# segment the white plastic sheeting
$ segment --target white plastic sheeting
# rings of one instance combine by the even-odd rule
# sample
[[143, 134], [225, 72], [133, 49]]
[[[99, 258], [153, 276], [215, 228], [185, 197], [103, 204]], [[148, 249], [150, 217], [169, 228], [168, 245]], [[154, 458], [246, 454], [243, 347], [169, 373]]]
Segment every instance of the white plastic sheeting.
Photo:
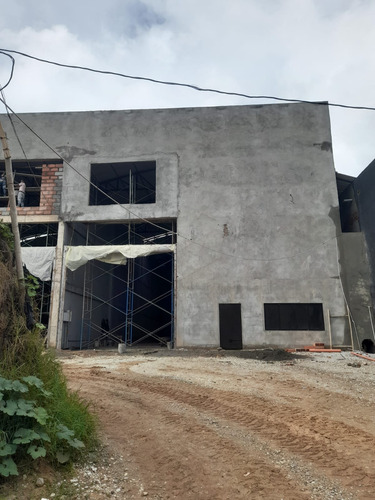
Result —
[[36, 277], [43, 281], [51, 281], [51, 276], [52, 270], [55, 258], [55, 247], [21, 247], [21, 254], [23, 263], [31, 274]]
[[68, 246], [65, 258], [65, 266], [72, 271], [74, 271], [91, 260], [98, 260], [103, 262], [121, 265], [126, 264], [128, 258], [135, 259], [133, 258], [147, 256], [155, 254], [168, 253], [173, 252], [175, 248], [174, 244], [154, 244], [150, 245], [111, 245], [89, 246]]

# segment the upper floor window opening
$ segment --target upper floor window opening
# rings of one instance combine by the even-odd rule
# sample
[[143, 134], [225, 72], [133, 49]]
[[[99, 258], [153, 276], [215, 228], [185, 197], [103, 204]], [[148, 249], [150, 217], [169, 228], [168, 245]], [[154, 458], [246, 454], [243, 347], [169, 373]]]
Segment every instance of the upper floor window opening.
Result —
[[[27, 162], [24, 161], [20, 162], [16, 160], [12, 162], [13, 171], [14, 187], [16, 194], [20, 183], [22, 179], [26, 185], [24, 205], [31, 207], [38, 207], [40, 204], [40, 200], [42, 176], [42, 162], [29, 161]], [[4, 189], [2, 186], [0, 202], [1, 206], [6, 207], [8, 204], [8, 187], [5, 179]], [[4, 162], [0, 162], [0, 175], [5, 172], [5, 166]]]
[[156, 199], [156, 161], [142, 161], [138, 162], [101, 163], [91, 165], [91, 179], [89, 205], [132, 204], [146, 204], [155, 203]]

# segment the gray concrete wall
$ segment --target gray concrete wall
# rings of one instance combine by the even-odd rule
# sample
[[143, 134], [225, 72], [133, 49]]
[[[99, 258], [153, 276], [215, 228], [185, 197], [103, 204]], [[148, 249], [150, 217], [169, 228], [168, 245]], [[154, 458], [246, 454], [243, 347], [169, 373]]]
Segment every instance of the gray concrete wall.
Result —
[[[325, 316], [328, 310], [335, 318], [332, 323], [334, 342], [342, 344], [345, 338], [345, 307], [339, 274], [336, 234], [340, 232], [339, 212], [332, 152], [328, 109], [326, 105], [296, 104], [102, 112], [32, 114], [21, 117], [65, 158], [64, 181], [61, 217], [65, 220], [86, 221], [127, 220], [141, 217], [154, 220], [177, 216], [177, 313], [176, 332], [177, 346], [219, 345], [219, 302], [240, 302], [242, 306], [243, 345], [273, 345], [294, 346], [319, 341], [328, 342], [327, 326], [324, 332], [271, 332], [264, 329], [263, 304], [267, 302], [323, 302]], [[156, 203], [148, 205], [88, 207], [90, 163], [156, 159], [157, 164]], [[21, 135], [22, 143], [30, 158], [54, 158], [54, 154], [34, 138], [28, 131]], [[14, 155], [21, 155], [16, 142], [9, 131]]]
[[367, 245], [371, 269], [371, 292], [373, 303], [375, 305], [375, 229], [374, 224], [375, 202], [375, 192], [374, 188], [375, 182], [375, 159], [355, 180], [353, 184], [356, 201], [359, 211], [359, 216], [361, 229], [364, 233]]
[[[361, 341], [373, 337], [370, 315], [372, 304], [370, 292], [370, 279], [368, 253], [364, 233], [360, 232], [355, 232], [351, 233], [343, 233], [339, 239], [340, 257], [340, 264], [342, 272], [342, 281], [353, 322], [353, 330], [354, 348], [361, 349]], [[347, 334], [346, 343], [350, 344], [350, 338]]]
[[343, 317], [333, 321], [334, 341], [341, 344], [344, 339], [344, 301], [339, 279], [335, 233], [340, 231], [337, 194], [330, 143], [331, 139], [328, 112], [325, 107], [284, 105], [229, 109], [204, 110], [192, 120], [192, 130], [184, 152], [180, 155], [178, 232], [193, 240], [179, 238], [177, 258], [178, 266], [178, 296], [184, 298], [177, 303], [179, 343], [184, 345], [219, 344], [218, 303], [223, 302], [240, 302], [242, 306], [243, 345], [301, 345], [315, 341], [328, 341], [328, 332], [267, 332], [264, 328], [263, 306], [264, 302], [323, 302], [325, 314], [329, 308], [331, 315]]

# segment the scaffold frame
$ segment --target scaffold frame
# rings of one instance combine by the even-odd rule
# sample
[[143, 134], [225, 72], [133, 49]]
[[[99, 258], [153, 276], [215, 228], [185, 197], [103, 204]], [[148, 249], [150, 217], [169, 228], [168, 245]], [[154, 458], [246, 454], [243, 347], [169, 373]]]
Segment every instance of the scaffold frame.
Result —
[[[175, 250], [170, 252], [147, 257], [129, 258], [126, 265], [108, 264], [94, 260], [86, 263], [83, 272], [82, 295], [82, 309], [78, 349], [96, 348], [122, 343], [129, 347], [150, 343], [171, 347], [174, 345], [175, 299]], [[122, 224], [123, 232], [105, 240], [108, 245], [137, 242], [141, 239], [147, 245], [166, 241], [170, 243], [175, 241], [175, 221], [167, 222], [165, 230], [152, 228], [154, 234], [150, 235], [151, 228], [142, 228], [140, 224]], [[96, 243], [104, 243], [94, 224], [86, 224], [86, 235], [81, 233], [81, 239], [85, 239], [86, 247]], [[110, 294], [107, 288], [98, 286], [98, 282], [111, 284]], [[115, 321], [108, 320], [108, 316], [116, 317]]]

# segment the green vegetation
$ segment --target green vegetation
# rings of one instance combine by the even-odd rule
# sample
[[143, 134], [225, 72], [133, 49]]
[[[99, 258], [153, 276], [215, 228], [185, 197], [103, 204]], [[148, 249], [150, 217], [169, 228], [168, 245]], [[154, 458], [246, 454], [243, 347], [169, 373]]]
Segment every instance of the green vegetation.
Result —
[[59, 363], [51, 351], [45, 350], [38, 332], [28, 332], [17, 338], [15, 343], [4, 352], [0, 370], [0, 477], [18, 474], [16, 463], [43, 457], [55, 464], [68, 463], [79, 458], [86, 449], [91, 449], [95, 444], [95, 434], [96, 422], [87, 405], [77, 393], [69, 391]]
[[[23, 301], [24, 294], [15, 277], [12, 253], [0, 227], [0, 458], [0, 480], [18, 473], [19, 465], [25, 471], [30, 463], [42, 458], [53, 465], [68, 464], [79, 458], [96, 444], [96, 420], [89, 410], [87, 403], [75, 392], [69, 391], [62, 369], [53, 351], [46, 349], [40, 327], [37, 323], [31, 332], [27, 329]], [[37, 284], [32, 278], [28, 277], [26, 283], [26, 289], [31, 300]]]
[[14, 248], [14, 240], [13, 235], [8, 224], [3, 223], [1, 219], [0, 222], [0, 238], [8, 248], [10, 252], [13, 252]]
[[47, 443], [51, 443], [51, 434], [59, 441], [59, 448], [56, 453], [57, 460], [63, 463], [69, 461], [71, 454], [71, 448], [76, 449], [84, 448], [84, 443], [74, 437], [74, 432], [51, 417], [43, 406], [39, 406], [37, 400], [47, 400], [53, 395], [44, 389], [44, 384], [40, 379], [34, 376], [28, 376], [18, 380], [11, 380], [0, 377], [0, 430], [0, 475], [6, 477], [13, 475], [18, 475], [18, 469], [14, 458], [23, 457], [26, 453], [34, 459], [47, 456]]

